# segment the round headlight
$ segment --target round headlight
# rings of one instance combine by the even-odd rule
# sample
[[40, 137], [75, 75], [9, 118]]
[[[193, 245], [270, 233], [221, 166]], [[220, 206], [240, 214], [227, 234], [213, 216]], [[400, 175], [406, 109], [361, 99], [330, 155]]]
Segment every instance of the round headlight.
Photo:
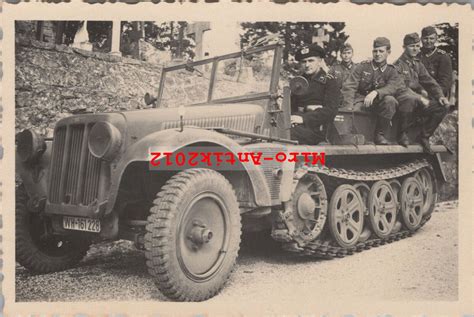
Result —
[[17, 134], [16, 139], [17, 149], [17, 153], [21, 161], [27, 163], [25, 162], [31, 163], [35, 161], [43, 154], [46, 149], [46, 143], [42, 137], [31, 130], [25, 130]]
[[112, 160], [117, 153], [120, 148], [121, 144], [121, 134], [119, 130], [114, 126], [107, 122], [97, 122], [92, 128], [89, 135], [88, 140], [88, 144], [89, 150], [93, 156], [107, 160]]

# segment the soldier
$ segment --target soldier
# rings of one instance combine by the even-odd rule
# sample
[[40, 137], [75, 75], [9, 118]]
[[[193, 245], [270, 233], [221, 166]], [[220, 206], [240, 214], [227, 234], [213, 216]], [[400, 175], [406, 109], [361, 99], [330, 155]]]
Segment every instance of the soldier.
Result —
[[429, 138], [434, 132], [446, 113], [446, 108], [449, 104], [448, 100], [444, 97], [442, 89], [438, 83], [432, 78], [421, 61], [417, 57], [420, 51], [420, 39], [417, 33], [406, 34], [403, 41], [404, 47], [404, 52], [394, 65], [405, 80], [405, 87], [398, 92], [397, 99], [400, 104], [399, 108], [400, 114], [400, 132], [399, 145], [408, 146], [409, 142], [407, 131], [415, 112], [424, 118], [419, 142], [427, 153], [432, 153], [429, 143]]
[[[353, 54], [353, 49], [350, 43], [345, 43], [341, 49], [340, 52], [341, 61], [336, 61], [331, 67], [330, 72], [336, 79], [338, 83], [339, 88], [342, 89], [343, 83], [350, 75], [355, 65], [352, 60]], [[342, 104], [342, 93], [341, 95], [341, 106]]]
[[422, 45], [420, 57], [421, 61], [424, 65], [430, 74], [442, 88], [444, 96], [447, 97], [451, 89], [453, 78], [453, 72], [451, 59], [447, 53], [441, 49], [440, 49], [435, 46], [438, 37], [435, 27], [429, 26], [422, 29], [422, 37], [421, 39]]
[[302, 144], [315, 145], [326, 140], [325, 129], [325, 125], [332, 122], [337, 114], [338, 104], [340, 97], [340, 93], [336, 79], [325, 71], [325, 64], [323, 59], [325, 55], [324, 49], [315, 43], [302, 49], [296, 53], [295, 58], [301, 63], [304, 72], [303, 76], [308, 80], [309, 87], [306, 93], [302, 95], [291, 95], [292, 124], [297, 124], [291, 130], [291, 138], [298, 141]]
[[373, 47], [373, 59], [370, 61], [365, 61], [355, 66], [351, 74], [344, 83], [342, 90], [343, 99], [343, 108], [350, 109], [369, 109], [377, 115], [374, 142], [379, 145], [387, 145], [389, 143], [385, 137], [388, 133], [391, 125], [391, 120], [396, 111], [398, 103], [394, 96], [397, 91], [403, 84], [400, 77], [393, 65], [387, 64], [387, 58], [390, 53], [391, 48], [390, 41], [384, 37], [379, 37], [374, 40]]

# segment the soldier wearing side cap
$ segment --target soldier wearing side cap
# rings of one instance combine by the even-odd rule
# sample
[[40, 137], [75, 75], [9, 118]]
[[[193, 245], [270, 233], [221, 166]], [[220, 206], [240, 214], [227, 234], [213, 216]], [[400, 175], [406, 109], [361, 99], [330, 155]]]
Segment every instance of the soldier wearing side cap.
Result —
[[309, 87], [306, 93], [302, 95], [291, 95], [292, 123], [296, 125], [291, 128], [291, 139], [299, 141], [302, 144], [315, 145], [326, 140], [326, 138], [324, 126], [332, 122], [337, 114], [338, 104], [340, 97], [340, 91], [336, 79], [325, 70], [325, 65], [324, 61], [325, 53], [324, 49], [313, 42], [309, 47], [304, 47], [295, 54], [295, 59], [301, 63], [304, 72], [303, 76], [308, 80]]
[[420, 59], [430, 74], [442, 88], [444, 96], [447, 97], [450, 92], [453, 80], [453, 72], [451, 58], [444, 50], [435, 47], [438, 37], [435, 27], [429, 26], [422, 29], [422, 35], [421, 39], [422, 45]]
[[432, 78], [423, 64], [418, 57], [420, 50], [420, 39], [418, 33], [412, 33], [405, 36], [403, 42], [404, 52], [398, 60], [394, 64], [398, 71], [404, 79], [405, 85], [399, 92], [396, 99], [399, 101], [400, 123], [400, 129], [399, 144], [407, 147], [410, 142], [407, 133], [407, 129], [411, 125], [414, 113], [423, 117], [423, 124], [419, 141], [427, 153], [432, 153], [429, 143], [429, 138], [434, 132], [446, 113], [449, 102], [444, 96], [442, 89], [438, 83]]
[[[336, 62], [332, 65], [330, 69], [330, 73], [335, 77], [338, 83], [339, 88], [342, 89], [343, 84], [345, 80], [349, 77], [356, 64], [352, 61], [353, 53], [353, 49], [350, 43], [345, 43], [341, 49], [340, 54], [341, 60]], [[341, 93], [341, 105], [343, 100]]]
[[387, 64], [387, 58], [390, 53], [391, 46], [389, 40], [383, 37], [379, 37], [374, 40], [373, 47], [373, 59], [369, 61], [365, 61], [355, 66], [351, 74], [344, 83], [342, 89], [343, 99], [343, 108], [357, 110], [361, 109], [366, 110], [370, 110], [376, 114], [376, 122], [374, 142], [380, 146], [390, 144], [385, 137], [388, 133], [391, 125], [391, 120], [395, 114], [398, 103], [394, 96], [403, 84], [399, 75], [393, 65]]

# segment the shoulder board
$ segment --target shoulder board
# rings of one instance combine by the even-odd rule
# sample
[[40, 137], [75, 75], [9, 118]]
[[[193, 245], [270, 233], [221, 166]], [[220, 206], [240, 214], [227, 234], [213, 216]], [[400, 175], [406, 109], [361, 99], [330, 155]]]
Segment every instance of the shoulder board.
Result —
[[398, 60], [392, 65], [391, 63], [391, 66], [397, 70], [399, 72], [400, 72], [402, 71], [401, 67], [402, 68], [399, 61]]
[[365, 61], [361, 61], [360, 64], [370, 64], [371, 62], [371, 60], [363, 60]]
[[441, 49], [437, 49], [437, 52], [441, 54], [447, 54], [446, 51], [445, 51]]

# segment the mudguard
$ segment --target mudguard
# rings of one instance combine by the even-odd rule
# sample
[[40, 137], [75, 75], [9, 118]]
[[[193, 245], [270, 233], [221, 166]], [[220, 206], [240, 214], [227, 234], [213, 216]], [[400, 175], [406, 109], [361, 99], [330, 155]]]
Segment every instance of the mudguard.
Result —
[[49, 169], [51, 158], [52, 144], [52, 140], [46, 140], [46, 150], [34, 164], [29, 163], [25, 163], [20, 160], [18, 155], [15, 155], [15, 163], [16, 173], [21, 179], [23, 185], [32, 201], [36, 203], [46, 199], [48, 190]]
[[[222, 147], [236, 155], [240, 152], [245, 152], [245, 149], [233, 140], [222, 134], [209, 130], [191, 127], [185, 127], [183, 131], [176, 129], [171, 129], [155, 132], [148, 135], [130, 146], [117, 162], [112, 167], [110, 194], [105, 212], [107, 214], [113, 210], [116, 201], [119, 188], [123, 174], [129, 164], [136, 162], [145, 162], [150, 165], [151, 156], [149, 149], [166, 146], [167, 151], [174, 152], [197, 143], [204, 143]], [[269, 189], [263, 171], [251, 162], [241, 162], [250, 180], [254, 199], [257, 206], [271, 206], [271, 199]]]

